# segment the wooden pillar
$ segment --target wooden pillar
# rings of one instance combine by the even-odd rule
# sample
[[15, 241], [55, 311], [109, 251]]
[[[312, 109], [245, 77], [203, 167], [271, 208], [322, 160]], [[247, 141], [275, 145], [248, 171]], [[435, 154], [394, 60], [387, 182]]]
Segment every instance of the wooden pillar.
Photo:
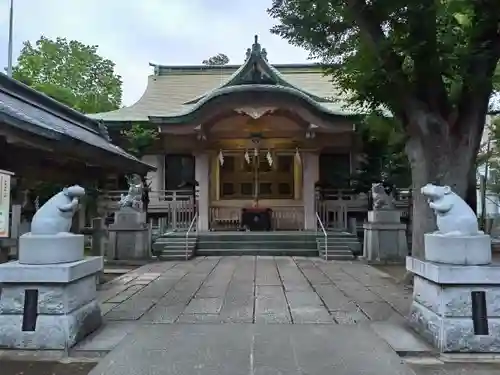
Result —
[[198, 217], [198, 223], [197, 227], [198, 231], [209, 231], [209, 217], [210, 213], [209, 200], [209, 189], [210, 159], [208, 153], [199, 153], [195, 155], [195, 178], [198, 184], [197, 186], [199, 190], [197, 201]]
[[309, 152], [302, 152], [303, 178], [303, 189], [302, 187], [304, 210], [304, 230], [317, 230], [316, 207], [316, 199], [315, 184], [318, 180], [319, 176], [319, 157], [317, 153]]

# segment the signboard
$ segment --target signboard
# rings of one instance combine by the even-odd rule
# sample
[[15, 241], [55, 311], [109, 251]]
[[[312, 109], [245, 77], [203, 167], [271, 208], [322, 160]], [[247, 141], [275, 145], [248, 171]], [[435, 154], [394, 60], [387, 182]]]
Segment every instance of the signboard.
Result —
[[0, 238], [9, 238], [10, 220], [10, 191], [11, 177], [13, 173], [3, 170], [0, 170]]

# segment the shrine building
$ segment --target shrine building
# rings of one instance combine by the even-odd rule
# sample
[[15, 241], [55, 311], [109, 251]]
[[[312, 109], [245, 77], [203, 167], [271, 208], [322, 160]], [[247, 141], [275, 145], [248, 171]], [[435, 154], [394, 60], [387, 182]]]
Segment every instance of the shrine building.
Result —
[[[196, 224], [197, 231], [246, 228], [241, 210], [265, 210], [269, 216], [266, 230], [316, 230], [318, 226], [346, 228], [349, 211], [367, 212], [366, 197], [362, 198], [349, 191], [349, 177], [355, 169], [361, 144], [355, 130], [357, 115], [354, 110], [349, 111], [329, 77], [325, 76], [318, 64], [269, 64], [266, 51], [255, 36], [254, 44], [247, 49], [245, 62], [241, 65], [208, 66], [204, 65], [174, 66], [152, 64], [155, 72], [149, 76], [146, 91], [135, 104], [114, 111], [92, 115], [106, 125], [114, 142], [124, 145], [121, 131], [137, 123], [158, 130], [159, 138], [142, 160], [158, 169], [148, 174], [151, 186], [148, 217], [168, 220], [169, 227], [186, 228]], [[117, 185], [109, 187], [105, 200], [108, 210], [126, 187]], [[319, 186], [329, 193], [318, 196]]]

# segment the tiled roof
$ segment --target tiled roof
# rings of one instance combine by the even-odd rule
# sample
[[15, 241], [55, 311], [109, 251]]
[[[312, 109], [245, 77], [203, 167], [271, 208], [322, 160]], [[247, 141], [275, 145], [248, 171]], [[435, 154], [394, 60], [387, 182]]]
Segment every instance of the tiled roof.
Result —
[[97, 122], [70, 108], [59, 103], [45, 95], [34, 90], [23, 84], [0, 73], [0, 118], [1, 122], [52, 140], [62, 140], [68, 138], [82, 142], [88, 146], [98, 148], [115, 155], [119, 156], [143, 169], [149, 166], [109, 141], [104, 127]]
[[[194, 104], [185, 104], [200, 96], [204, 96], [225, 83], [236, 69], [225, 68], [205, 70], [201, 66], [199, 71], [191, 71], [173, 70], [167, 74], [149, 76], [146, 90], [141, 98], [131, 106], [114, 111], [90, 115], [90, 117], [107, 121], [148, 121], [148, 116], [175, 116], [186, 112], [194, 106]], [[277, 65], [276, 67], [284, 78], [291, 84], [316, 96], [327, 99], [337, 99], [330, 102], [322, 102], [321, 106], [333, 112], [346, 115], [356, 113], [356, 111], [346, 109], [345, 101], [340, 100], [341, 94], [334, 86], [329, 77], [325, 77], [319, 68], [299, 68], [284, 69]]]

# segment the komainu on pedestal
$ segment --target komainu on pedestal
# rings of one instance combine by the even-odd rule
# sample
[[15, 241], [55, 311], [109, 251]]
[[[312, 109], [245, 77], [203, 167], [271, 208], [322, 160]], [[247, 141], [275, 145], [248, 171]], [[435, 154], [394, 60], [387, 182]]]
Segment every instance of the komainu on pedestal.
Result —
[[450, 187], [427, 184], [421, 189], [421, 193], [428, 199], [429, 207], [435, 212], [438, 231], [425, 234], [425, 260], [408, 257], [406, 264], [408, 270], [414, 274], [414, 290], [409, 322], [416, 330], [442, 352], [469, 352], [496, 353], [500, 352], [500, 265], [491, 263], [491, 238], [479, 230], [477, 217], [465, 201], [452, 191]]
[[0, 347], [24, 349], [68, 349], [99, 327], [102, 323], [101, 311], [97, 300], [96, 277], [103, 268], [102, 257], [84, 257], [84, 242], [83, 235], [69, 233], [73, 216], [79, 207], [79, 199], [85, 195], [85, 189], [76, 185], [64, 189], [46, 202], [34, 215], [32, 223], [32, 231], [20, 237], [19, 244], [19, 261], [0, 264], [0, 282], [2, 289], [0, 296]]
[[367, 262], [380, 264], [391, 263], [398, 263], [403, 264], [408, 253], [406, 233], [406, 225], [401, 223], [401, 212], [395, 208], [393, 197], [387, 194], [381, 183], [374, 183], [372, 186], [373, 210], [368, 212], [368, 221], [363, 225], [364, 231], [363, 257]]

